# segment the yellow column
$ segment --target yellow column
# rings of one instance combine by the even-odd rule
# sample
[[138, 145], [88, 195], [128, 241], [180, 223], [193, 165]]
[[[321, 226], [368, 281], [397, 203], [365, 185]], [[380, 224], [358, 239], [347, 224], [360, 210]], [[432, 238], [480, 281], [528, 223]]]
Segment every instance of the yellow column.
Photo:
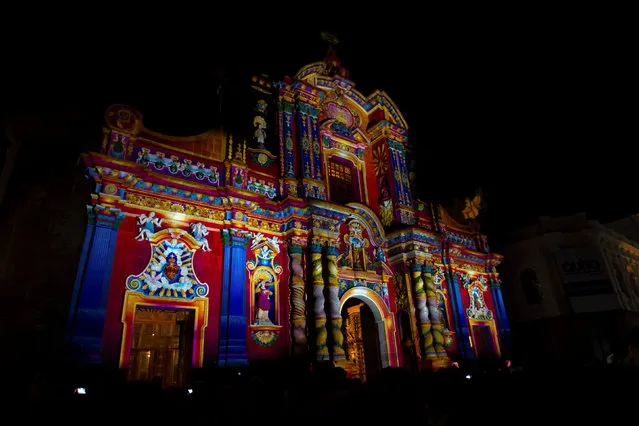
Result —
[[301, 240], [293, 239], [289, 245], [289, 254], [291, 261], [291, 281], [290, 285], [292, 333], [293, 339], [293, 354], [298, 355], [306, 353], [307, 349], [306, 324], [306, 305], [304, 273], [302, 264], [303, 260], [303, 253], [305, 244], [305, 240]]
[[428, 265], [424, 265], [422, 269], [423, 274], [423, 278], [429, 314], [431, 325], [434, 344], [433, 344], [435, 352], [439, 358], [447, 358], [447, 353], [444, 346], [444, 335], [443, 337], [444, 325], [442, 320], [442, 316], [437, 303], [437, 297], [432, 276], [432, 266]]
[[342, 320], [340, 309], [340, 304], [338, 294], [339, 289], [338, 284], [336, 260], [338, 253], [337, 245], [335, 241], [330, 241], [327, 250], [328, 285], [328, 301], [329, 313], [331, 317], [331, 328], [333, 340], [333, 361], [345, 360], [346, 356], [343, 347]]
[[434, 347], [433, 346], [433, 337], [427, 304], [427, 300], [423, 282], [421, 265], [414, 263], [411, 266], [412, 279], [415, 293], [415, 303], [417, 311], [417, 318], [422, 342], [422, 357], [429, 360], [436, 359], [437, 355]]
[[327, 338], [326, 321], [326, 314], [324, 308], [325, 297], [323, 293], [324, 289], [324, 284], [322, 268], [322, 259], [323, 245], [320, 240], [314, 239], [311, 245], [312, 278], [313, 282], [314, 310], [315, 326], [316, 340], [315, 344], [316, 350], [316, 360], [321, 361], [325, 361], [330, 360], [328, 349], [326, 343]]

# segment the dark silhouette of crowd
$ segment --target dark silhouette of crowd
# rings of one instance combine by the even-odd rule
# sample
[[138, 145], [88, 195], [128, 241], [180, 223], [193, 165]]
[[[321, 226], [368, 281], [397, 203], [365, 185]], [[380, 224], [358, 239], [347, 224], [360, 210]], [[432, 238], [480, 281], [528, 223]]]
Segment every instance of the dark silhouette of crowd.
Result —
[[[274, 424], [343, 424], [353, 422], [374, 424], [412, 422], [423, 425], [450, 426], [476, 424], [502, 424], [564, 421], [570, 422], [615, 424], [630, 415], [636, 399], [633, 385], [637, 383], [637, 367], [628, 363], [591, 367], [560, 365], [555, 362], [523, 368], [502, 363], [476, 363], [442, 369], [413, 372], [404, 368], [385, 368], [365, 383], [347, 378], [346, 371], [329, 363], [315, 364], [292, 360], [259, 364], [248, 369], [213, 369], [193, 379], [187, 388], [163, 387], [160, 378], [146, 382], [128, 382], [112, 374], [105, 373], [84, 384], [69, 379], [28, 394], [29, 399], [41, 406], [52, 406], [48, 402], [56, 400], [55, 411], [80, 418], [85, 415], [107, 421], [207, 421], [252, 422]], [[52, 410], [31, 410], [26, 414], [51, 419]]]
[[[128, 382], [120, 370], [80, 370], [53, 365], [39, 372], [33, 364], [32, 377], [15, 386], [5, 382], [4, 404], [10, 408], [13, 400], [20, 408], [23, 421], [38, 419], [46, 421], [73, 419], [77, 421], [154, 422], [228, 421], [234, 424], [345, 424], [349, 422], [377, 424], [405, 424], [409, 422], [429, 426], [512, 425], [515, 421], [527, 424], [561, 422], [599, 425], [628, 424], [637, 405], [635, 386], [639, 381], [639, 328], [637, 328], [626, 351], [615, 363], [590, 364], [539, 360], [528, 364], [499, 360], [463, 361], [438, 370], [393, 367], [384, 369], [368, 377], [366, 383], [348, 378], [345, 370], [330, 363], [312, 363], [305, 359], [291, 359], [256, 363], [245, 369], [209, 368], [194, 371], [184, 388], [166, 387], [161, 377], [139, 382]], [[10, 376], [27, 370], [15, 367], [7, 370]]]

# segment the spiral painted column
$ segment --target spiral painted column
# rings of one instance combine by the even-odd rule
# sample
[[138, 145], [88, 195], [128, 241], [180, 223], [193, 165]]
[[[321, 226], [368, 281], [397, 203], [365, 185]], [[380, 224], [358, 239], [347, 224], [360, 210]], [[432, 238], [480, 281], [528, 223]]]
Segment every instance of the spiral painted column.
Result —
[[297, 355], [305, 353], [307, 349], [306, 324], [305, 288], [304, 281], [304, 273], [302, 264], [304, 245], [298, 242], [292, 241], [289, 247], [289, 256], [291, 260], [291, 282], [290, 286], [291, 290], [291, 318], [293, 329], [293, 353]]
[[338, 249], [335, 241], [331, 241], [327, 249], [328, 286], [328, 302], [329, 312], [331, 319], [331, 328], [333, 340], [333, 360], [345, 359], [346, 357], [343, 347], [342, 320], [340, 309], [340, 305], [338, 293], [339, 289], [337, 274], [336, 258], [338, 254]]
[[411, 265], [411, 272], [415, 295], [415, 301], [418, 319], [418, 324], [422, 341], [422, 355], [424, 359], [435, 359], [437, 356], [433, 344], [433, 337], [431, 331], [431, 326], [427, 304], [427, 300], [422, 277], [422, 270], [421, 265], [415, 263]]
[[422, 272], [427, 302], [427, 306], [429, 313], [434, 344], [434, 348], [437, 355], [441, 357], [446, 357], [447, 355], [444, 344], [444, 335], [443, 337], [444, 326], [441, 313], [438, 306], [436, 293], [432, 276], [432, 266], [428, 265], [423, 265]]
[[326, 314], [324, 308], [325, 299], [323, 294], [324, 288], [324, 283], [322, 269], [322, 256], [323, 246], [321, 240], [314, 240], [311, 245], [311, 253], [312, 273], [314, 304], [315, 330], [316, 336], [316, 360], [321, 361], [325, 361], [330, 360], [330, 358], [326, 342], [327, 338], [326, 321]]

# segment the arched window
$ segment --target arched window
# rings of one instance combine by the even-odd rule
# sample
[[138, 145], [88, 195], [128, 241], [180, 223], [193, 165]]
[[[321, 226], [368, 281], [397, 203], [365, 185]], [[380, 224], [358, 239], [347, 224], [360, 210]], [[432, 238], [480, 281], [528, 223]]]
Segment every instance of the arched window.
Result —
[[330, 190], [330, 200], [339, 203], [346, 203], [354, 201], [359, 201], [359, 197], [355, 190], [355, 184], [356, 178], [354, 175], [354, 170], [352, 166], [349, 162], [331, 158], [328, 162], [328, 170]]

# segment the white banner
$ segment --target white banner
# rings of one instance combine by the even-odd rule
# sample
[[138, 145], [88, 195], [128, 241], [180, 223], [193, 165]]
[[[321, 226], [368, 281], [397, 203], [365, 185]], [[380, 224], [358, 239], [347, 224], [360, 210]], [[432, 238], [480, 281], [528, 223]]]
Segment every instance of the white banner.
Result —
[[599, 250], [593, 247], [580, 247], [576, 248], [571, 248], [563, 249], [555, 253], [556, 261], [564, 283], [582, 282], [600, 280], [609, 280], [610, 276], [607, 270], [604, 259]]

